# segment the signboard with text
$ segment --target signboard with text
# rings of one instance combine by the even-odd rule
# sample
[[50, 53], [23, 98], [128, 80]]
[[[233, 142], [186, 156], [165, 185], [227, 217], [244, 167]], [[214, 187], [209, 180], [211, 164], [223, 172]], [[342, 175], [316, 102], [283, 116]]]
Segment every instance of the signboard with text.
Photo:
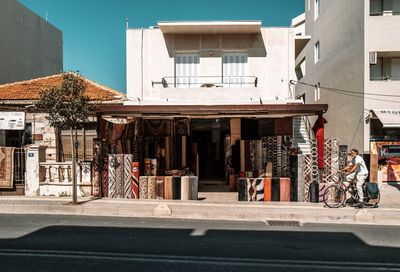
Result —
[[0, 112], [0, 130], [24, 130], [25, 128], [25, 112]]
[[371, 166], [370, 171], [370, 177], [379, 182], [400, 182], [400, 141], [371, 141], [371, 146], [370, 151], [371, 159], [370, 164]]
[[383, 145], [379, 150], [379, 158], [387, 158], [400, 157], [400, 145]]

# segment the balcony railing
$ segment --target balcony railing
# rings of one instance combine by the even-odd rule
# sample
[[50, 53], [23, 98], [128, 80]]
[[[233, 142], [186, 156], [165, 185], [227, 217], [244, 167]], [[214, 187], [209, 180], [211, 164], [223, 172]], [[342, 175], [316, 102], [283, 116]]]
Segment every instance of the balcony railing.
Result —
[[[42, 196], [68, 196], [72, 195], [73, 186], [72, 177], [72, 162], [39, 162], [40, 169], [39, 182], [39, 194]], [[91, 169], [91, 162], [77, 162], [77, 192], [79, 197], [84, 196], [88, 196], [92, 194]]]
[[41, 171], [45, 171], [43, 176], [44, 180], [39, 180], [39, 182], [52, 183], [63, 183], [67, 184], [72, 185], [72, 179], [71, 174], [72, 162], [42, 162], [40, 163]]
[[[40, 183], [59, 184], [61, 183], [67, 185], [72, 185], [72, 161], [68, 162], [41, 162], [39, 163], [41, 170], [44, 174], [42, 176], [41, 180], [39, 180]], [[85, 162], [79, 161], [77, 164], [77, 184], [84, 183], [91, 183], [91, 162]]]
[[219, 87], [232, 88], [253, 87], [257, 87], [258, 83], [258, 78], [254, 76], [191, 76], [180, 76], [176, 77], [172, 76], [167, 76], [162, 78], [160, 82], [156, 82], [152, 81], [153, 87], [158, 84], [163, 86], [165, 88], [173, 87], [176, 88], [208, 88]]
[[399, 81], [400, 79], [399, 77], [383, 76], [381, 77], [370, 77], [370, 80], [373, 81]]
[[372, 12], [371, 11], [370, 16], [396, 16], [400, 15], [400, 11], [381, 11], [379, 12]]

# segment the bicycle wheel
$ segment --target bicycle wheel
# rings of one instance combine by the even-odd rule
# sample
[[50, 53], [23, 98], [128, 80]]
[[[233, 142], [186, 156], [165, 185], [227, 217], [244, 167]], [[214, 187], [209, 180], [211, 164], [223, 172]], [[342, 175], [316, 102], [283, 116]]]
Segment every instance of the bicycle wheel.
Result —
[[377, 206], [380, 200], [380, 192], [378, 192], [377, 198], [373, 199], [368, 198], [367, 200], [369, 201], [367, 203], [370, 205]]
[[338, 185], [330, 185], [325, 191], [323, 196], [323, 200], [326, 205], [327, 206], [331, 208], [337, 208], [343, 205], [344, 202], [346, 198], [346, 194], [344, 190]]

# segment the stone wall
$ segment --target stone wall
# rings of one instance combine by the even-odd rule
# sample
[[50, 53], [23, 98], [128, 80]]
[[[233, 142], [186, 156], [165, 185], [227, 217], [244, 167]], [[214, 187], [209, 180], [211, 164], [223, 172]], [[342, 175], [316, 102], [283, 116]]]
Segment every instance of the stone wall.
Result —
[[56, 153], [57, 144], [55, 130], [54, 128], [50, 126], [45, 113], [27, 113], [26, 118], [26, 123], [32, 123], [32, 134], [33, 144], [47, 147], [46, 148], [46, 161], [56, 161], [57, 158]]

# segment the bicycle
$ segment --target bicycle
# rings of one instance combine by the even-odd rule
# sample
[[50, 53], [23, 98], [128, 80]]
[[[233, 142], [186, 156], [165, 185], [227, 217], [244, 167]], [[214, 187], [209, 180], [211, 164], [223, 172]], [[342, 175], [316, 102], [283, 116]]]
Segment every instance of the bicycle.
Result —
[[[359, 198], [356, 186], [356, 182], [355, 179], [349, 182], [349, 185], [345, 185], [342, 178], [339, 175], [339, 183], [329, 186], [325, 191], [323, 195], [323, 200], [326, 206], [330, 208], [338, 208], [342, 206], [345, 207], [345, 202], [351, 199], [358, 203]], [[377, 207], [380, 200], [380, 194], [379, 191], [376, 199], [369, 198], [366, 188], [366, 181], [363, 185], [364, 197], [364, 202], [371, 207]], [[350, 197], [346, 199], [347, 192], [350, 193]], [[370, 204], [370, 201], [374, 203]]]

